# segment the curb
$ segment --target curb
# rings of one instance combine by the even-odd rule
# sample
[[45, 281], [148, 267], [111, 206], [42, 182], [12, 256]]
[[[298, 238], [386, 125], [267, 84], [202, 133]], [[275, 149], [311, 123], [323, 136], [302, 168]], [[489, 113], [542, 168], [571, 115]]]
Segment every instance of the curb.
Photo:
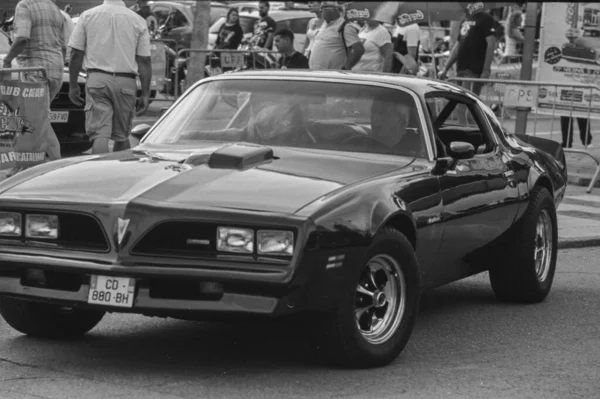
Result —
[[[573, 173], [569, 173], [571, 174], [568, 174], [568, 183], [574, 185], [587, 187], [590, 184], [592, 176]], [[600, 188], [600, 178], [599, 180], [595, 182], [594, 187], [596, 188]]]
[[583, 248], [600, 246], [600, 237], [592, 237], [588, 238], [576, 238], [561, 240], [559, 239], [558, 245], [558, 249], [568, 249]]

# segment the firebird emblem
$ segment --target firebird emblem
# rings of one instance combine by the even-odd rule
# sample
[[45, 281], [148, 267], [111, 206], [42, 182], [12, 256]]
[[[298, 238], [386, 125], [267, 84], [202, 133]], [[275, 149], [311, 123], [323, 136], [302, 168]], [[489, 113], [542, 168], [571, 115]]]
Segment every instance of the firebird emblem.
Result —
[[127, 230], [130, 220], [131, 219], [126, 219], [118, 218], [117, 240], [118, 245], [120, 246], [123, 239]]

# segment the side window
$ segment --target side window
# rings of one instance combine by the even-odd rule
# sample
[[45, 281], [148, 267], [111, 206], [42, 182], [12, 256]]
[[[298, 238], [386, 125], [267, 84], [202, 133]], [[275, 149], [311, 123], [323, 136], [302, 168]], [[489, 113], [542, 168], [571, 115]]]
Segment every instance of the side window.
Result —
[[245, 34], [252, 33], [254, 28], [254, 24], [256, 23], [257, 19], [258, 18], [240, 17], [240, 24], [244, 33]]
[[170, 8], [164, 6], [158, 5], [153, 5], [155, 6], [151, 6], [151, 10], [155, 15], [157, 19], [158, 23], [159, 26], [164, 24], [167, 19], [169, 16], [170, 12]]
[[298, 18], [290, 20], [290, 27], [289, 29], [295, 34], [306, 34], [307, 30], [308, 24], [310, 20], [309, 18]]
[[472, 144], [476, 151], [476, 154], [485, 154], [493, 151], [495, 143], [492, 138], [488, 136], [485, 121], [482, 121], [473, 111], [477, 105], [464, 102], [454, 98], [438, 97], [428, 97], [426, 101], [429, 113], [434, 123], [440, 117], [435, 134], [437, 139], [442, 142], [447, 152], [451, 147], [451, 143], [457, 141], [466, 142]]
[[290, 20], [279, 20], [281, 21], [277, 21], [276, 24], [275, 32], [281, 29], [290, 29]]
[[186, 18], [182, 12], [178, 10], [174, 10], [172, 18], [173, 26], [175, 28], [183, 27], [188, 25], [187, 19]]

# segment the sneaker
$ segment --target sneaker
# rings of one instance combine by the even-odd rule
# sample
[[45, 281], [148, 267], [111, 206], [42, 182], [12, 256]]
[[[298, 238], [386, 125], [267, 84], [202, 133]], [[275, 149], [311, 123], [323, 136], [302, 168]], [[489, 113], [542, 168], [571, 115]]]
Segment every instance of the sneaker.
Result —
[[588, 147], [584, 146], [585, 147], [589, 149], [590, 148], [594, 148], [593, 143], [592, 145], [591, 143], [586, 146]]

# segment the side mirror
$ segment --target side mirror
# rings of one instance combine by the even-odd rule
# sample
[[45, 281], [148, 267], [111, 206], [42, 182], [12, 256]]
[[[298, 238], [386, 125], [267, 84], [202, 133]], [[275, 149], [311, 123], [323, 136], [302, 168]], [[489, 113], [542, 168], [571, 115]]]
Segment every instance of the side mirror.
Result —
[[147, 124], [142, 124], [135, 126], [131, 131], [131, 135], [135, 137], [140, 140], [144, 137], [149, 130], [150, 130], [151, 126]]
[[163, 116], [169, 108], [168, 107], [164, 107], [162, 108], [161, 108], [160, 112], [160, 116]]
[[475, 154], [475, 149], [473, 145], [466, 142], [456, 141], [450, 143], [450, 150], [449, 152], [452, 158], [460, 160], [464, 159], [468, 159], [472, 158]]

